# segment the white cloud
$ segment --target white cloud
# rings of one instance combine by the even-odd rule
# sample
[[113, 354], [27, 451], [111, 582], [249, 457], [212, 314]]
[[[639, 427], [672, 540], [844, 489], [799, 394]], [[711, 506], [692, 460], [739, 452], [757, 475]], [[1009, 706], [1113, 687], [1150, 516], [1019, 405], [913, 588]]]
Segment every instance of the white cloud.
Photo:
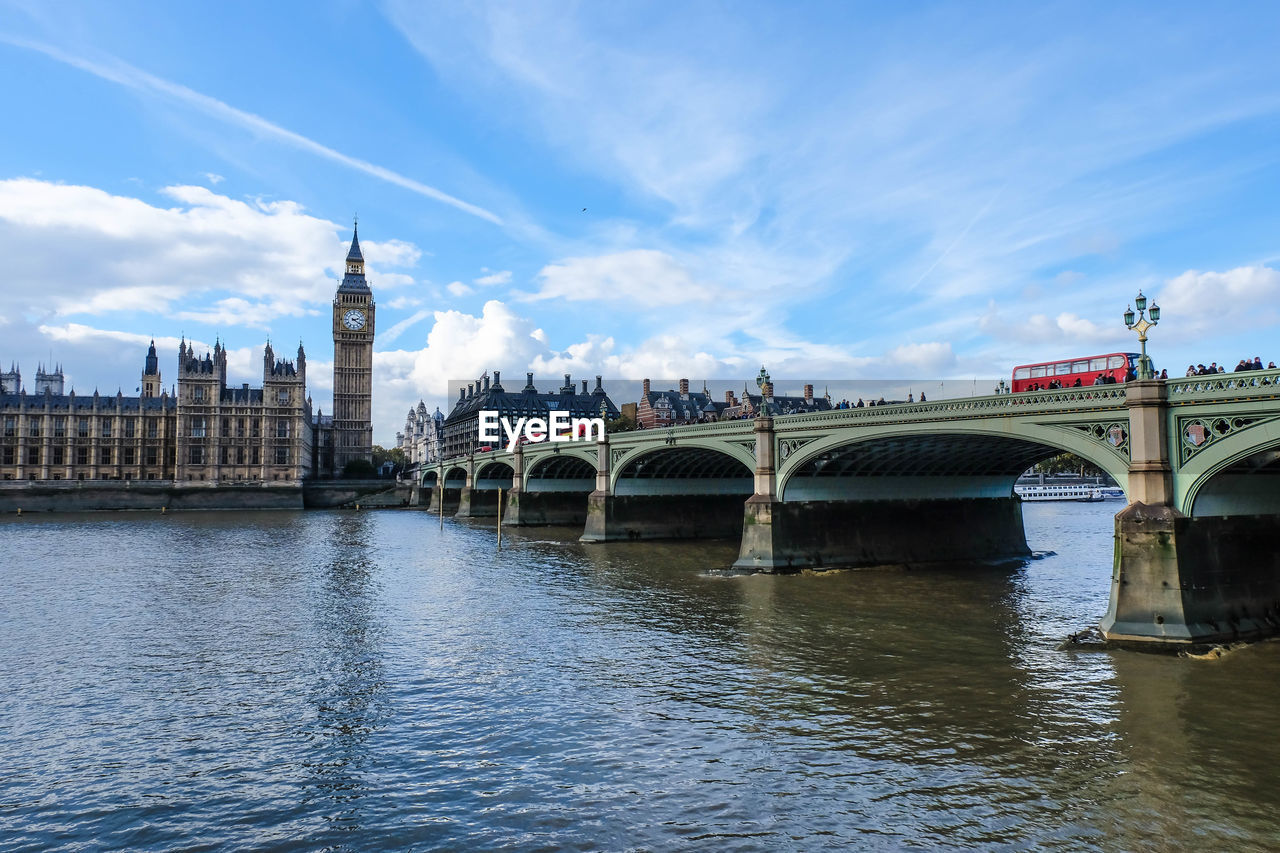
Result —
[[204, 172], [204, 176], [211, 185], [216, 185], [225, 180], [224, 176], [211, 172]]
[[466, 296], [472, 292], [472, 288], [459, 281], [455, 281], [446, 286], [447, 291], [452, 295], [458, 297]]
[[[145, 312], [218, 325], [266, 328], [274, 318], [307, 315], [328, 305], [346, 245], [338, 225], [305, 213], [297, 203], [236, 200], [197, 186], [168, 186], [161, 193], [179, 204], [165, 208], [91, 187], [20, 178], [0, 181], [0, 244], [22, 246], [24, 252], [7, 256], [7, 274], [16, 284], [9, 299], [21, 312], [37, 316], [101, 315], [113, 312]], [[401, 240], [369, 244], [368, 255], [388, 264], [410, 265], [420, 256], [417, 248]]]
[[1276, 322], [1277, 314], [1276, 304], [1280, 299], [1280, 271], [1266, 266], [1245, 266], [1222, 272], [1189, 270], [1168, 281], [1159, 294], [1158, 303], [1168, 316], [1193, 329], [1230, 326], [1235, 328], [1264, 326]]
[[711, 300], [717, 291], [714, 287], [695, 281], [687, 269], [667, 253], [655, 250], [636, 249], [628, 251], [591, 257], [572, 257], [544, 267], [538, 274], [541, 284], [540, 290], [525, 296], [530, 300], [565, 299], [571, 301], [629, 301], [656, 307]]
[[381, 303], [390, 309], [397, 310], [401, 310], [422, 305], [424, 301], [422, 298], [403, 295]]
[[512, 280], [512, 273], [509, 271], [500, 271], [475, 278], [473, 284], [484, 286], [507, 284]]

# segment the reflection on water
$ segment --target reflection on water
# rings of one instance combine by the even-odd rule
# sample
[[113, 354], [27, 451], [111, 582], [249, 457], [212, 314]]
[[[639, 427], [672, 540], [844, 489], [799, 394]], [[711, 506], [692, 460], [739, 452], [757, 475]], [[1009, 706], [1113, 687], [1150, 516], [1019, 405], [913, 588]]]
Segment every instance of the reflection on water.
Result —
[[1211, 663], [1123, 652], [1058, 651], [1061, 637], [1097, 621], [1107, 605], [1112, 507], [1037, 503], [1026, 508], [1031, 547], [1056, 554], [1014, 569], [837, 572], [786, 577], [724, 575], [737, 547], [724, 543], [619, 543], [581, 547], [568, 530], [517, 531], [498, 554], [491, 529], [411, 512], [30, 516], [0, 522], [6, 545], [0, 615], [0, 841], [5, 849], [219, 847], [370, 849], [802, 849], [1005, 846], [1020, 849], [1269, 849], [1276, 843], [1280, 745], [1270, 736], [1280, 692], [1280, 644], [1262, 644]]

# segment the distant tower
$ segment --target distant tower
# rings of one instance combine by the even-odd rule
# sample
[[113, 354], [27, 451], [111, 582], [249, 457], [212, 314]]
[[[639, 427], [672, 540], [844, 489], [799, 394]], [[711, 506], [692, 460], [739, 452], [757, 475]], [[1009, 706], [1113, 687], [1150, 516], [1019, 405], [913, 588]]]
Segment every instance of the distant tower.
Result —
[[14, 364], [11, 363], [11, 369], [7, 372], [0, 372], [0, 393], [10, 393], [17, 394], [21, 389], [21, 377], [19, 368]]
[[156, 397], [161, 395], [161, 375], [158, 364], [158, 359], [154, 341], [152, 339], [144, 364], [144, 370], [141, 377], [141, 397]]
[[42, 395], [47, 392], [54, 395], [64, 395], [65, 380], [61, 365], [56, 366], [55, 370], [47, 371], [43, 365], [39, 365], [36, 376], [35, 391], [36, 395]]
[[372, 387], [372, 353], [375, 328], [375, 304], [364, 273], [364, 261], [358, 240], [358, 231], [354, 231], [346, 261], [346, 272], [333, 301], [334, 374], [333, 379], [334, 408], [333, 414], [335, 454], [334, 462], [335, 472], [340, 474], [348, 463], [357, 460], [372, 461], [371, 391]]

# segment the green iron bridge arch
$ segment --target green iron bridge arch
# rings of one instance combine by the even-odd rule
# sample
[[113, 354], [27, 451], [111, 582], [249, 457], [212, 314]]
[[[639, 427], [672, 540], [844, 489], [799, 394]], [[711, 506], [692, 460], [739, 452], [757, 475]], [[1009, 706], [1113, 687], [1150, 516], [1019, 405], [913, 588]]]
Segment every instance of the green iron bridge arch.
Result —
[[1117, 640], [1179, 642], [1271, 632], [1280, 622], [1280, 561], [1270, 543], [1280, 530], [1280, 370], [1248, 373], [883, 406], [612, 434], [596, 445], [542, 443], [441, 462], [438, 494], [465, 476], [459, 515], [486, 514], [467, 507], [467, 493], [494, 492], [500, 482], [510, 488], [505, 521], [510, 524], [581, 523], [584, 541], [706, 536], [741, 536], [739, 567], [766, 571], [891, 562], [925, 563], [1026, 554], [1014, 479], [1031, 464], [1064, 451], [1085, 458], [1123, 486], [1129, 503], [1116, 519], [1117, 555], [1111, 606], [1102, 628]]

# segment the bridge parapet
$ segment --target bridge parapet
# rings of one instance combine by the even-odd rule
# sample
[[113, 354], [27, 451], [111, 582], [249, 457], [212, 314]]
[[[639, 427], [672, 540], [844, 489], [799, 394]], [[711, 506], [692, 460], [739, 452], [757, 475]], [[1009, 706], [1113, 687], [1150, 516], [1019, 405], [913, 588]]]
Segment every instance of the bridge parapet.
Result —
[[1280, 397], [1280, 370], [1244, 371], [1238, 373], [1188, 377], [1167, 380], [1169, 405], [1185, 405], [1209, 402], [1222, 402], [1246, 399], [1266, 399]]

